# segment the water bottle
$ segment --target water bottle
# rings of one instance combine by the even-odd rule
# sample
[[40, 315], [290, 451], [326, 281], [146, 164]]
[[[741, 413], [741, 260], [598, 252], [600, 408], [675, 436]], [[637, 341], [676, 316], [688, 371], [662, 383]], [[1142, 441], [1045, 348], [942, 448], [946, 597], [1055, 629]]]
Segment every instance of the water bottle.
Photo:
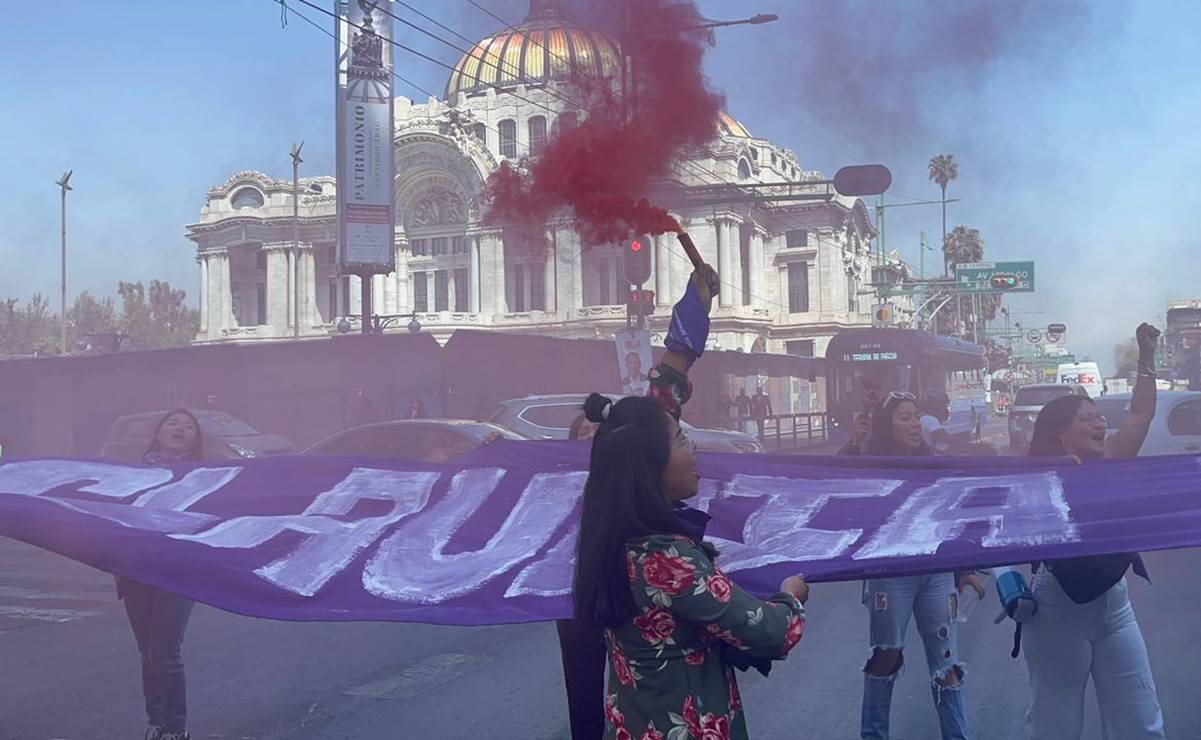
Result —
[[1033, 595], [1020, 571], [1013, 567], [1007, 566], [991, 569], [996, 581], [997, 593], [1003, 609], [1002, 613], [994, 621], [998, 623], [1006, 617], [1012, 618], [1020, 624], [1029, 621], [1038, 608]]
[[967, 623], [971, 614], [981, 601], [981, 598], [974, 588], [965, 588], [958, 594], [958, 607], [956, 621], [962, 623]]

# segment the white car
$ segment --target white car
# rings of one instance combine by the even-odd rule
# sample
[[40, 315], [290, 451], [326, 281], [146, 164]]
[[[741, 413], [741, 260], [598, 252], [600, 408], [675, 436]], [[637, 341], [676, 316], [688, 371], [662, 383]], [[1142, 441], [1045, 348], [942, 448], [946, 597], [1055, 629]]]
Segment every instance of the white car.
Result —
[[[1138, 456], [1149, 456], [1179, 454], [1201, 454], [1201, 392], [1175, 391], [1159, 391], [1157, 398], [1156, 414]], [[1109, 395], [1095, 400], [1099, 410], [1107, 417], [1107, 436], [1114, 435], [1128, 416], [1131, 399], [1131, 393]]]

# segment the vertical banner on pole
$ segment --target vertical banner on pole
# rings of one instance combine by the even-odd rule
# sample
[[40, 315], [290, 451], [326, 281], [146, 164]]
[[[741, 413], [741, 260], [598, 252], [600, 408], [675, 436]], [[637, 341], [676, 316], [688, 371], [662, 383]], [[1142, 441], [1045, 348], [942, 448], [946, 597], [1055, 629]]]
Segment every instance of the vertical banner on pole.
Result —
[[381, 11], [390, 10], [391, 0], [337, 0], [336, 65], [336, 88], [338, 249], [341, 272], [365, 275], [393, 272], [395, 210], [393, 200], [394, 164], [393, 131], [393, 80], [392, 19]]
[[644, 396], [649, 390], [648, 370], [652, 367], [652, 356], [650, 334], [645, 328], [615, 332], [615, 338], [618, 360], [618, 370], [621, 381], [622, 395]]

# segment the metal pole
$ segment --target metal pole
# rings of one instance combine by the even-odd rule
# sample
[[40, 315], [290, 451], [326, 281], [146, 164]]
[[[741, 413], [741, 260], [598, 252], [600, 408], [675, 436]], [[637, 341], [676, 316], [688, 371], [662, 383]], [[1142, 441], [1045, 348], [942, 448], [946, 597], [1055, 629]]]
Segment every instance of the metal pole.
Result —
[[298, 174], [298, 169], [302, 161], [300, 154], [303, 144], [303, 140], [298, 144], [294, 144], [291, 153], [293, 168], [293, 202], [292, 295], [292, 313], [293, 335], [294, 339], [299, 339], [300, 333], [300, 280], [299, 261], [300, 257], [299, 248], [299, 220], [298, 207], [299, 203]]
[[67, 188], [63, 187], [61, 193], [61, 254], [60, 295], [60, 354], [67, 355], [67, 328], [66, 305], [66, 212]]
[[60, 220], [61, 242], [60, 279], [60, 354], [67, 355], [67, 325], [66, 302], [66, 210], [67, 192], [72, 189], [68, 182], [74, 170], [68, 170], [56, 183], [61, 188], [61, 203]]

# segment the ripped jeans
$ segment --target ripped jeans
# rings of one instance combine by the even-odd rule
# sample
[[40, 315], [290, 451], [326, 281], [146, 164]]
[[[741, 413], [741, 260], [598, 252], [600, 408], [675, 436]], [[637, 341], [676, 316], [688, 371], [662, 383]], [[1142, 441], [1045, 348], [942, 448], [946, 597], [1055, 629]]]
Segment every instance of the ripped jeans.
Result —
[[[924, 646], [934, 699], [943, 740], [966, 740], [967, 726], [961, 684], [949, 687], [939, 685], [953, 670], [962, 682], [963, 671], [958, 662], [956, 617], [958, 613], [958, 594], [953, 573], [867, 580], [864, 584], [863, 601], [869, 612], [872, 649], [903, 650], [910, 617], [914, 617]], [[861, 721], [861, 737], [865, 740], [886, 740], [889, 736], [889, 718], [893, 685], [903, 663], [903, 653], [895, 672], [890, 676], [878, 677], [865, 670], [864, 694]]]

